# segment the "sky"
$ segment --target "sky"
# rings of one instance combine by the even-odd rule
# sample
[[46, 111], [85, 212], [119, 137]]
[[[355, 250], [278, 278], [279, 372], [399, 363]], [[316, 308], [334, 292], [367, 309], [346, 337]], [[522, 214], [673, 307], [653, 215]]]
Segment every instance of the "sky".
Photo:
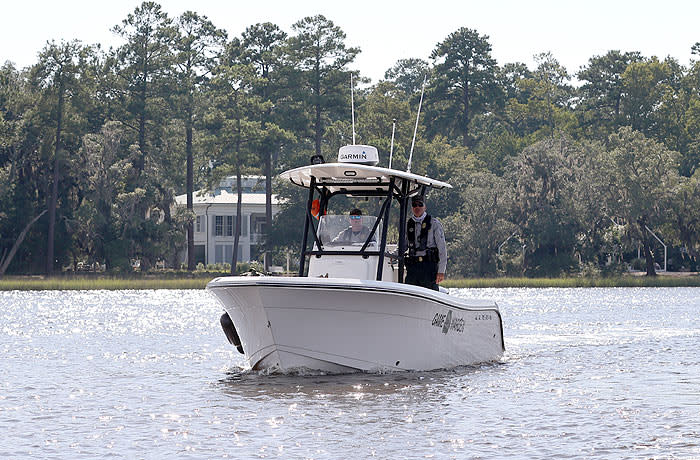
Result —
[[[288, 0], [240, 1], [192, 0], [161, 0], [160, 4], [169, 15], [175, 17], [189, 9], [206, 16], [218, 27], [227, 30], [229, 37], [238, 36], [251, 24], [270, 21], [290, 34], [292, 24], [306, 16], [322, 14], [339, 26], [347, 34], [346, 45], [361, 47], [361, 52], [351, 67], [376, 83], [398, 59], [413, 58], [427, 59], [437, 44], [460, 27], [467, 27], [489, 37], [493, 56], [500, 65], [510, 62], [522, 62], [534, 69], [534, 54], [549, 52], [573, 75], [592, 57], [605, 54], [608, 50], [639, 51], [645, 56], [674, 57], [686, 66], [691, 60], [691, 45], [700, 41], [700, 1], [660, 0], [590, 0], [575, 2], [564, 0], [468, 0], [456, 1], [432, 0], [423, 2], [367, 0], [344, 1]], [[115, 0], [108, 2], [89, 0], [6, 0], [0, 10], [0, 63], [10, 61], [20, 68], [32, 65], [46, 42], [77, 39], [86, 44], [100, 43], [105, 49], [120, 44], [119, 38], [110, 31], [142, 2], [133, 0]]]

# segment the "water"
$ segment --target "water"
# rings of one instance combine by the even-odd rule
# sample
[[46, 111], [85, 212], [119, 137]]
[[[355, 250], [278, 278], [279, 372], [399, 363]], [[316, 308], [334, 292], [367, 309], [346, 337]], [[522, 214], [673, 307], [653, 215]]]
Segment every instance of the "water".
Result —
[[700, 458], [700, 288], [635, 288], [631, 289], [520, 289], [458, 290], [459, 296], [493, 298], [501, 305], [507, 353], [501, 363], [445, 371], [376, 375], [345, 375], [269, 376], [244, 371], [242, 357], [228, 344], [218, 324], [221, 309], [205, 291], [0, 292], [0, 458], [273, 458], [328, 459], [351, 458]]

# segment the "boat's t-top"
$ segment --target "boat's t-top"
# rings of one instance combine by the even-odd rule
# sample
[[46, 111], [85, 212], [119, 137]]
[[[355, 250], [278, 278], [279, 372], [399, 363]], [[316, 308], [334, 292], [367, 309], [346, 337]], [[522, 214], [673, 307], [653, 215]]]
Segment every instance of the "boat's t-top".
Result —
[[[447, 183], [407, 172], [375, 166], [380, 162], [376, 147], [364, 145], [349, 145], [339, 148], [338, 163], [325, 163], [319, 155], [312, 156], [312, 164], [284, 172], [280, 176], [296, 185], [309, 189], [300, 261], [299, 276], [316, 276], [382, 280], [387, 281], [404, 282], [404, 255], [406, 251], [405, 226], [410, 198], [415, 195], [425, 196], [429, 188], [441, 189], [452, 187]], [[338, 195], [344, 195], [357, 198], [374, 197], [380, 198], [381, 204], [376, 216], [360, 216], [363, 232], [356, 231], [354, 237], [347, 237], [351, 224], [347, 215], [340, 216], [328, 214], [328, 205], [331, 198]], [[399, 203], [398, 244], [387, 247], [387, 234], [391, 207], [394, 200]], [[387, 249], [394, 253], [392, 257], [396, 263], [390, 265]], [[308, 268], [308, 274], [305, 274], [307, 257], [311, 257]], [[312, 243], [309, 249], [309, 235]]]

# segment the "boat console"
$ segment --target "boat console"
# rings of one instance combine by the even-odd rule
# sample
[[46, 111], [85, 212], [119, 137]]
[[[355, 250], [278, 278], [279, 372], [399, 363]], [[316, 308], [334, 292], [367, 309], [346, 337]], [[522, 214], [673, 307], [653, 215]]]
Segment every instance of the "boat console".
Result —
[[[377, 216], [351, 216], [358, 221], [354, 224], [357, 231], [353, 232], [353, 224], [348, 215], [325, 215], [319, 217], [318, 230], [319, 242], [314, 243], [315, 256], [309, 259], [308, 277], [342, 278], [364, 280], [375, 280], [380, 256], [376, 254], [379, 249], [379, 244], [376, 235], [381, 235], [381, 222], [377, 223]], [[385, 257], [383, 262], [382, 281], [389, 281], [398, 282], [398, 266], [395, 258]], [[387, 251], [396, 253], [397, 244], [388, 244]], [[367, 255], [359, 257], [357, 253], [366, 244]], [[378, 228], [372, 233], [376, 223]]]

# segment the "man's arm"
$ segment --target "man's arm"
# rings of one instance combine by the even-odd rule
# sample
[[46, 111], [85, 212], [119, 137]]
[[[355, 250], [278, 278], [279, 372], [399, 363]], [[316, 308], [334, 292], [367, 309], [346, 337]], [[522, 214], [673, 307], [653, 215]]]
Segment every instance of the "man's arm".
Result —
[[439, 257], [438, 270], [438, 274], [436, 280], [438, 284], [444, 280], [444, 276], [446, 271], [447, 257], [446, 243], [445, 238], [444, 231], [442, 225], [438, 219], [434, 219], [434, 237], [435, 241], [438, 251]]

